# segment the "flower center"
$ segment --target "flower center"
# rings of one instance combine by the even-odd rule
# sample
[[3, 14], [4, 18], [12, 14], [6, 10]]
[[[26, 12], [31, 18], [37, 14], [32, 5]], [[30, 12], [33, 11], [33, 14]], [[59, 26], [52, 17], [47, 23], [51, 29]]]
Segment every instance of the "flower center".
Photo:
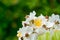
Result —
[[17, 37], [22, 37], [22, 34], [19, 32], [18, 31]]
[[34, 25], [39, 28], [42, 24], [42, 20], [38, 18], [34, 20]]

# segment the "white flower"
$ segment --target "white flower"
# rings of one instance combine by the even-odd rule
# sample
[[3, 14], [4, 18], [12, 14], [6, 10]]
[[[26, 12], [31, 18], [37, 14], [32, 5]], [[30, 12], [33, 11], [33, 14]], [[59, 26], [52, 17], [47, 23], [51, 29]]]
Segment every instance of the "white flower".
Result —
[[48, 18], [47, 18], [41, 14], [41, 15], [37, 17], [35, 16], [36, 14], [36, 12], [34, 11], [29, 13], [31, 14], [26, 17], [26, 21], [23, 21], [22, 23], [23, 27], [19, 29], [18, 33], [17, 37], [18, 35], [19, 40], [23, 39], [24, 40], [37, 40], [38, 35], [42, 35], [46, 33], [46, 32], [50, 32], [51, 37], [52, 36], [55, 30], [60, 30], [60, 20], [59, 15], [52, 14], [52, 16], [51, 16]]
[[36, 33], [34, 33], [30, 35], [31, 40], [37, 40], [38, 34]]
[[47, 20], [42, 14], [37, 18], [40, 18], [42, 21], [42, 25], [46, 23], [47, 21]]
[[52, 22], [59, 21], [59, 15], [52, 14], [52, 15], [53, 16], [49, 17], [49, 21]]
[[36, 16], [36, 12], [34, 11], [32, 12], [30, 12], [29, 18], [26, 19], [26, 21], [29, 21], [35, 19], [36, 18], [35, 14]]
[[24, 37], [24, 40], [31, 40], [31, 38], [30, 37], [26, 38], [28, 37]]
[[42, 15], [38, 16], [39, 18], [44, 19], [46, 18], [41, 14]]
[[38, 34], [34, 33], [33, 33], [28, 37], [24, 37], [24, 40], [37, 40]]
[[41, 35], [42, 34], [43, 34], [47, 31], [42, 27], [37, 29], [36, 28], [35, 32]]
[[52, 22], [46, 22], [45, 24], [47, 28], [50, 28], [54, 26], [54, 23]]
[[60, 24], [56, 24], [55, 26], [54, 24], [54, 27], [56, 30], [60, 30]]
[[26, 33], [31, 34], [33, 32], [32, 27], [27, 27], [29, 26], [20, 28], [18, 32], [19, 32], [23, 35], [21, 36], [25, 36]]
[[32, 19], [34, 19], [36, 14], [36, 12], [34, 11], [32, 12], [30, 12], [30, 16], [28, 16]]
[[51, 27], [49, 31], [51, 36], [54, 34], [54, 29], [52, 28]]
[[20, 36], [18, 39], [19, 40], [21, 40]]

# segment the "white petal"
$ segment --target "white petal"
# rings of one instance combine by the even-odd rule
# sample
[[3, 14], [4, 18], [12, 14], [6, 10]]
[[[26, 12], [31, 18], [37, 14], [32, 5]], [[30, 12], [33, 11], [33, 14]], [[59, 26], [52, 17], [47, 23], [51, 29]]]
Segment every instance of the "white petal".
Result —
[[54, 30], [52, 29], [50, 29], [50, 35], [52, 36], [54, 34]]
[[21, 40], [21, 38], [18, 38], [18, 40]]
[[57, 15], [51, 14], [53, 15], [49, 17], [49, 21], [52, 22], [59, 21], [59, 15]]
[[60, 30], [60, 24], [56, 24], [58, 25], [54, 25], [54, 28], [58, 30]]
[[34, 11], [29, 13], [31, 14], [29, 15], [30, 19], [34, 19], [36, 14], [36, 12]]
[[24, 37], [24, 40], [31, 40], [31, 38], [30, 37], [26, 38], [28, 37]]
[[35, 32], [37, 32], [39, 34], [43, 34], [47, 31], [43, 28], [38, 28], [38, 30], [37, 28]]
[[36, 16], [36, 12], [34, 11], [32, 12], [30, 12], [29, 18], [26, 19], [26, 21], [29, 21], [36, 18], [35, 14]]
[[34, 33], [30, 35], [31, 39], [32, 40], [37, 40], [37, 36], [39, 36], [35, 33]]
[[54, 23], [48, 22], [47, 21], [46, 25], [48, 28], [53, 27]]
[[34, 31], [33, 30], [32, 27], [27, 27], [27, 28], [26, 32], [30, 34]]

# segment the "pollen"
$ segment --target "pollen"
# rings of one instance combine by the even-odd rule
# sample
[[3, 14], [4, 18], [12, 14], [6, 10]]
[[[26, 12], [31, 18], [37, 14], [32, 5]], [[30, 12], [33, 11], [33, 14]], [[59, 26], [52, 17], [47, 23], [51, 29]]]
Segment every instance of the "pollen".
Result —
[[17, 35], [17, 37], [22, 37], [22, 34], [19, 32]]
[[42, 20], [38, 18], [34, 20], [34, 25], [39, 28], [42, 24]]

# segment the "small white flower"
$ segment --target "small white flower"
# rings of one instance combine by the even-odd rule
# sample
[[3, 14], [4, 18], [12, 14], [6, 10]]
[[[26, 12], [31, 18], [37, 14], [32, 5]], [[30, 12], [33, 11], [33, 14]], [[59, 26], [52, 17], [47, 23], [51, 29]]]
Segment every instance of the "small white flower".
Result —
[[30, 35], [31, 40], [37, 40], [38, 34], [34, 33]]
[[38, 35], [42, 35], [46, 33], [46, 32], [50, 32], [51, 37], [52, 36], [55, 30], [60, 30], [60, 20], [59, 15], [51, 14], [53, 15], [48, 18], [48, 15], [47, 18], [41, 14], [41, 15], [37, 17], [36, 16], [35, 17], [36, 13], [35, 11], [29, 13], [31, 14], [27, 16], [26, 17], [26, 21], [23, 21], [22, 23], [23, 27], [19, 29], [18, 34], [19, 35], [17, 35], [19, 39], [17, 40], [22, 40], [20, 39], [27, 40], [37, 40]]
[[60, 30], [60, 24], [56, 24], [55, 26], [54, 24], [54, 27], [56, 30]]
[[51, 27], [49, 31], [51, 36], [54, 34], [54, 29], [52, 28]]
[[37, 29], [36, 28], [35, 32], [41, 35], [42, 34], [43, 34], [47, 31], [42, 27]]
[[34, 11], [32, 12], [30, 12], [29, 18], [26, 19], [26, 21], [29, 21], [35, 19], [36, 18], [35, 14], [36, 16], [36, 12]]
[[46, 22], [46, 24], [45, 24], [47, 28], [50, 28], [54, 26], [54, 23], [52, 22]]
[[49, 21], [52, 22], [59, 21], [59, 15], [52, 14], [52, 15], [53, 16], [49, 17]]
[[28, 38], [24, 37], [24, 40], [31, 40], [31, 38], [29, 36]]
[[42, 19], [42, 25], [46, 23], [47, 21], [47, 19], [41, 14], [38, 18]]
[[19, 40], [21, 40], [20, 36], [18, 39]]
[[30, 12], [30, 16], [28, 16], [32, 19], [34, 19], [34, 16], [35, 18], [36, 12], [34, 11], [32, 12]]
[[26, 33], [31, 34], [33, 32], [32, 27], [27, 27], [29, 26], [20, 28], [18, 32], [21, 32], [23, 37], [24, 36], [25, 36]]

